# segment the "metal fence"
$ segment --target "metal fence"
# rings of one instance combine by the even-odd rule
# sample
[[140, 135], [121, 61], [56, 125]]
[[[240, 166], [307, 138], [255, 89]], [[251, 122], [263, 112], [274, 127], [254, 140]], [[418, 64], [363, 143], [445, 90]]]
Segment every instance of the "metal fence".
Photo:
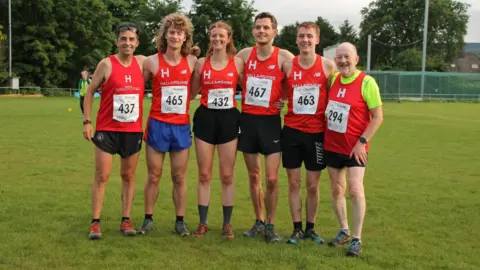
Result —
[[380, 88], [382, 99], [387, 100], [433, 100], [456, 101], [480, 101], [480, 73], [453, 73], [427, 72], [423, 73], [424, 79], [423, 94], [422, 91], [422, 72], [411, 72], [371, 71], [367, 73], [375, 78]]
[[[380, 92], [383, 100], [392, 100], [396, 101], [407, 100], [414, 100], [418, 101], [427, 100], [450, 101], [471, 101], [480, 102], [480, 73], [454, 73], [426, 72], [422, 74], [422, 72], [386, 71], [371, 71], [367, 73], [375, 78], [380, 88]], [[78, 95], [76, 88], [51, 88], [29, 87], [20, 87], [20, 89], [13, 89], [6, 87], [0, 87], [0, 95], [15, 95], [38, 94], [49, 97], [58, 96], [73, 96]], [[146, 89], [145, 97], [149, 97], [151, 93], [151, 89]], [[422, 91], [422, 75], [424, 77], [423, 94]]]

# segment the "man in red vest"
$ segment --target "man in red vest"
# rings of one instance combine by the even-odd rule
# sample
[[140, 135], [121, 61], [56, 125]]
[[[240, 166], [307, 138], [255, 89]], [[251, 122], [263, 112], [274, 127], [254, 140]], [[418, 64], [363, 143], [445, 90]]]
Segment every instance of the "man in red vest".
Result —
[[[92, 222], [90, 228], [89, 239], [100, 239], [102, 235], [100, 229], [100, 217], [104, 196], [106, 183], [110, 177], [113, 155], [117, 154], [121, 156], [122, 196], [122, 218], [120, 230], [125, 236], [134, 236], [136, 232], [129, 219], [135, 190], [134, 176], [141, 148], [143, 132], [142, 127], [142, 120], [144, 89], [143, 66], [144, 56], [134, 56], [134, 52], [139, 44], [139, 29], [136, 24], [122, 23], [117, 28], [117, 43], [118, 53], [101, 60], [96, 69], [85, 96], [84, 105], [85, 114], [83, 124], [83, 137], [95, 144], [95, 159], [96, 163], [95, 178], [92, 189]], [[91, 114], [94, 92], [102, 85], [101, 98], [94, 135], [91, 119]]]
[[[375, 79], [356, 69], [359, 59], [355, 46], [349, 43], [343, 43], [337, 48], [335, 60], [339, 73], [332, 78], [328, 98], [328, 103], [325, 116], [327, 121], [324, 140], [325, 158], [329, 174], [331, 179], [332, 205], [337, 217], [341, 229], [336, 236], [328, 242], [329, 246], [339, 246], [351, 241], [347, 251], [348, 256], [358, 256], [362, 250], [361, 235], [366, 206], [363, 181], [369, 146], [369, 142], [383, 121], [382, 103], [378, 86]], [[349, 187], [349, 193], [352, 200], [353, 220], [353, 229], [350, 233], [347, 217], [345, 193], [347, 182]]]

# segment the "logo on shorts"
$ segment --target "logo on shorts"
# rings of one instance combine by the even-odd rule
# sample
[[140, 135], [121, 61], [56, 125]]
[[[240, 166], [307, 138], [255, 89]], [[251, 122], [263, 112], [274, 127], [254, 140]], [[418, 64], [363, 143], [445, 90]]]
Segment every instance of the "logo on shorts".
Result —
[[103, 133], [97, 133], [96, 138], [98, 141], [102, 141], [104, 138], [104, 137]]
[[141, 144], [142, 140], [140, 139], [139, 138], [138, 144]]
[[281, 140], [273, 140], [274, 143], [277, 143]]
[[323, 156], [323, 152], [324, 146], [323, 148], [323, 143], [319, 142], [315, 142], [316, 154], [316, 160], [317, 164], [323, 164], [324, 154]]

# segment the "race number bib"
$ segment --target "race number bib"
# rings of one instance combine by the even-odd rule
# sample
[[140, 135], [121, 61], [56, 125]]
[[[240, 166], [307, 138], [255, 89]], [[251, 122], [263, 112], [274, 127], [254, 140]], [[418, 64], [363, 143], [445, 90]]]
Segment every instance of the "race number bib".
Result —
[[347, 129], [348, 120], [350, 109], [350, 105], [335, 101], [329, 101], [326, 111], [326, 117], [328, 117], [328, 123], [327, 128], [330, 130], [341, 133], [345, 133]]
[[188, 100], [187, 99], [188, 90], [187, 86], [163, 86], [162, 89], [161, 112], [171, 114], [185, 114]]
[[311, 85], [309, 86], [302, 86], [294, 88], [293, 97], [293, 112], [296, 114], [315, 114], [317, 110], [318, 103], [319, 97], [319, 85]]
[[136, 122], [139, 117], [139, 94], [118, 94], [113, 96], [113, 119], [120, 122]]
[[270, 99], [272, 87], [272, 80], [253, 77], [248, 77], [246, 85], [245, 104], [250, 105], [264, 107], [268, 108], [270, 103]]
[[228, 109], [233, 108], [233, 88], [227, 88], [223, 89], [210, 89], [208, 93], [208, 108], [213, 109]]

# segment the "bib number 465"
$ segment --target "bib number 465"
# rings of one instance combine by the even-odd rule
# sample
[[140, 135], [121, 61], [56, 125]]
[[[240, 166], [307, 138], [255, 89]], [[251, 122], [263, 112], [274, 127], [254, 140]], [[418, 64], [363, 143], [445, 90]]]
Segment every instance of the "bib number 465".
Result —
[[166, 100], [166, 103], [169, 105], [181, 105], [183, 104], [183, 100], [182, 96], [168, 96]]

